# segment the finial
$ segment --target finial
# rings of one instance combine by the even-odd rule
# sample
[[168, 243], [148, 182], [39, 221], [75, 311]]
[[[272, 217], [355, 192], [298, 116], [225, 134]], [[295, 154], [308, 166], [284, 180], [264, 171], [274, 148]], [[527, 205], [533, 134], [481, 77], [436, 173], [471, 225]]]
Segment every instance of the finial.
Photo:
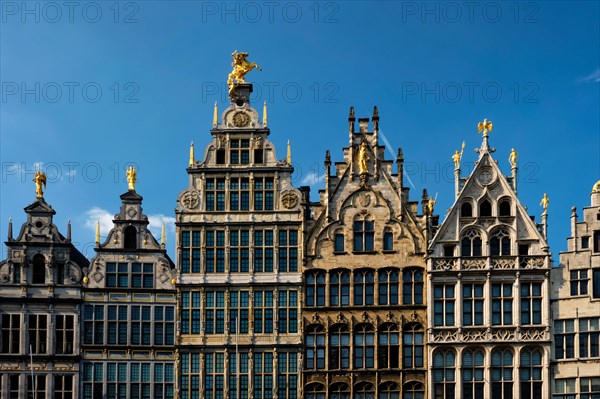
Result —
[[491, 132], [493, 127], [492, 122], [486, 120], [488, 119], [484, 118], [484, 121], [478, 123], [478, 131], [479, 133], [483, 132], [483, 137], [486, 138], [488, 137], [488, 132]]
[[12, 225], [12, 217], [9, 218], [8, 231], [8, 241], [12, 241], [13, 240]]
[[328, 150], [326, 150], [325, 161], [326, 164], [331, 164], [331, 160], [330, 151]]
[[218, 125], [218, 105], [216, 101], [215, 101], [214, 105], [213, 118], [213, 127], [217, 127]]
[[161, 247], [164, 248], [166, 244], [166, 237], [165, 222], [162, 223], [161, 240]]
[[598, 180], [594, 185], [592, 189], [592, 194], [596, 193], [600, 193], [600, 180]]
[[36, 170], [35, 176], [33, 180], [35, 182], [36, 188], [36, 197], [39, 198], [43, 198], [43, 194], [42, 185], [44, 190], [46, 187], [46, 181], [47, 183], [46, 175], [45, 173], [38, 170], [37, 172]]
[[397, 157], [397, 162], [403, 161], [404, 159], [403, 155], [403, 151], [402, 148], [398, 148]]
[[137, 178], [137, 174], [135, 169], [132, 165], [127, 169], [126, 176], [127, 176], [128, 188], [129, 191], [135, 191], [135, 185]]
[[515, 150], [516, 149], [512, 148], [508, 160], [512, 168], [514, 168], [516, 167], [518, 154]]
[[265, 99], [263, 107], [263, 113], [262, 124], [266, 126], [267, 124], [267, 103]]
[[290, 142], [288, 139], [287, 146], [287, 156], [286, 160], [288, 165], [291, 165], [291, 149]]
[[372, 118], [373, 121], [379, 120], [378, 110], [377, 106], [374, 106], [374, 108]]
[[355, 120], [354, 108], [352, 105], [350, 108], [348, 120], [352, 122], [356, 121]]
[[95, 242], [96, 246], [99, 246], [100, 244], [100, 223], [101, 222], [97, 221], [96, 230]]
[[192, 140], [190, 147], [189, 156], [189, 166], [193, 166], [195, 162], [194, 149], [194, 144]]
[[71, 222], [70, 218], [68, 218], [67, 235], [67, 240], [71, 241]]
[[550, 201], [545, 192], [544, 195], [540, 203], [540, 204], [543, 208], [543, 213], [546, 213], [547, 211], [548, 206]]

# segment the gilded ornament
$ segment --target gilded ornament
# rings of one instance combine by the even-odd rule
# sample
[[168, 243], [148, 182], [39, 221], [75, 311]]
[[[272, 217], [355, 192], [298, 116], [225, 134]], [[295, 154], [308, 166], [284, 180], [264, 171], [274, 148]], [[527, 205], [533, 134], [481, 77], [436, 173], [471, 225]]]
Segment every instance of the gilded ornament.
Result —
[[368, 155], [369, 149], [368, 145], [364, 139], [358, 149], [358, 156], [359, 174], [361, 175], [365, 174], [369, 174], [368, 166], [368, 162], [370, 159]]
[[46, 181], [47, 183], [46, 175], [44, 172], [36, 171], [33, 181], [35, 182], [36, 188], [36, 197], [39, 198], [43, 198], [43, 195], [42, 184], [44, 189], [46, 188]]
[[518, 153], [516, 152], [514, 148], [512, 148], [508, 160], [512, 167], [516, 167]]
[[598, 181], [597, 181], [594, 185], [592, 189], [592, 193], [600, 193], [600, 180]]
[[478, 123], [478, 132], [483, 134], [483, 137], [488, 137], [488, 133], [492, 131], [493, 125], [491, 121], [487, 121], [487, 119], [484, 119], [484, 121]]
[[127, 176], [128, 188], [129, 191], [135, 191], [135, 185], [137, 178], [137, 174], [135, 169], [132, 165], [127, 169], [126, 176]]
[[245, 52], [238, 53], [236, 49], [231, 55], [232, 55], [234, 61], [232, 63], [233, 68], [232, 72], [228, 75], [228, 79], [229, 95], [231, 96], [234, 90], [236, 84], [246, 83], [245, 79], [245, 75], [254, 69], [263, 70], [254, 62], [250, 63], [247, 59], [249, 53]]
[[248, 125], [250, 121], [250, 118], [246, 112], [242, 111], [238, 111], [236, 112], [235, 112], [232, 118], [234, 126], [239, 127], [244, 127]]
[[546, 212], [550, 201], [546, 193], [544, 193], [544, 195], [540, 203], [540, 204], [543, 208], [543, 211]]

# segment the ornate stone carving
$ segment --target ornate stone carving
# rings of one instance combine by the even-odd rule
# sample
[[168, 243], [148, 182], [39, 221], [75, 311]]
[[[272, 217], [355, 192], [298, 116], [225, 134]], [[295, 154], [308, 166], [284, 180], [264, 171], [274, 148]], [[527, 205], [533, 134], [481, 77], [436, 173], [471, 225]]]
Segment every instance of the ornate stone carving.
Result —
[[181, 200], [181, 202], [183, 206], [187, 209], [191, 210], [196, 209], [199, 205], [199, 196], [198, 192], [194, 191], [187, 191], [182, 195]]
[[298, 198], [297, 194], [293, 191], [286, 191], [288, 192], [284, 192], [281, 198], [281, 202], [284, 208], [288, 209], [292, 209], [296, 207], [298, 203]]
[[433, 263], [433, 269], [437, 271], [438, 270], [455, 270], [456, 268], [456, 260], [454, 259], [450, 259], [446, 258], [448, 259], [435, 259]]

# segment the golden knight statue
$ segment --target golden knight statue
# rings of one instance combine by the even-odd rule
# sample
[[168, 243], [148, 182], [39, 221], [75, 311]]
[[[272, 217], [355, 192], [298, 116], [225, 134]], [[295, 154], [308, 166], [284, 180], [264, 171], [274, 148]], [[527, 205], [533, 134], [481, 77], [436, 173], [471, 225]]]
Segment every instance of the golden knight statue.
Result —
[[229, 95], [231, 96], [236, 84], [242, 83], [246, 83], [244, 76], [248, 73], [253, 69], [263, 70], [254, 62], [250, 63], [246, 58], [250, 55], [246, 52], [242, 52], [238, 53], [236, 49], [232, 54], [231, 54], [234, 60], [232, 63], [233, 69], [231, 73], [229, 73], [228, 78]]
[[460, 168], [460, 165], [463, 153], [464, 152], [465, 142], [463, 141], [461, 149], [461, 151], [455, 150], [455, 154], [451, 156], [454, 162], [455, 168], [456, 169]]
[[43, 198], [43, 195], [42, 184], [44, 189], [46, 188], [46, 181], [47, 183], [46, 175], [44, 172], [36, 171], [35, 176], [33, 180], [35, 182], [36, 188], [36, 197], [39, 198]]
[[134, 167], [130, 166], [127, 170], [126, 175], [127, 176], [128, 188], [129, 191], [135, 191], [135, 185], [137, 178], [137, 174]]

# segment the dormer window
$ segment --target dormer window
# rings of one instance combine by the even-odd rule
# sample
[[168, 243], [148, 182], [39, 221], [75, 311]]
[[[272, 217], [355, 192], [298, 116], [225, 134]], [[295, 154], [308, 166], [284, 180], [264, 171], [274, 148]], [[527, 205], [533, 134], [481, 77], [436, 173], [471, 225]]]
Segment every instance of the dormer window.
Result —
[[507, 216], [511, 216], [511, 204], [509, 200], [505, 200], [501, 202], [499, 206], [499, 216], [503, 217]]
[[460, 216], [463, 217], [472, 217], [472, 206], [470, 202], [464, 202], [461, 206], [461, 211]]
[[137, 231], [135, 227], [133, 226], [127, 226], [124, 230], [124, 249], [137, 249]]
[[492, 215], [492, 207], [489, 201], [488, 200], [484, 200], [480, 203], [479, 216], [482, 217], [491, 217]]

